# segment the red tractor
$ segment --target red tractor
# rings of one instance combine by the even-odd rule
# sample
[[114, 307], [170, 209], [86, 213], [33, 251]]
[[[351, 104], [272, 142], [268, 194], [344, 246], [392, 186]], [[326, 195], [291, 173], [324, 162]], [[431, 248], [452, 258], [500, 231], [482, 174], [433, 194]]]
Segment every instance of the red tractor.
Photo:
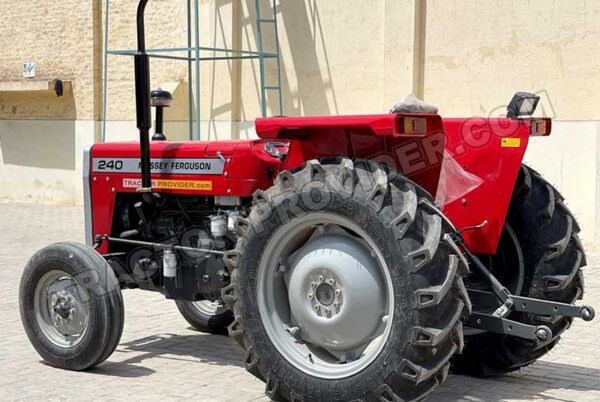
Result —
[[[594, 309], [573, 304], [583, 297], [582, 270], [587, 261], [578, 236], [579, 226], [556, 189], [521, 161], [530, 137], [549, 135], [552, 121], [530, 117], [539, 98], [520, 92], [511, 101], [506, 119], [444, 119], [436, 114], [413, 113], [328, 117], [281, 117], [256, 119], [257, 140], [202, 142], [168, 142], [159, 134], [151, 144], [149, 65], [144, 45], [144, 10], [147, 0], [141, 0], [138, 11], [138, 52], [135, 56], [137, 119], [141, 143], [96, 144], [84, 154], [86, 245], [59, 242], [37, 252], [26, 265], [20, 287], [21, 317], [29, 339], [42, 358], [55, 367], [80, 371], [99, 365], [115, 350], [123, 329], [124, 312], [121, 290], [137, 288], [159, 292], [174, 300], [184, 317], [198, 330], [209, 332], [229, 331], [230, 336], [246, 350], [246, 370], [265, 382], [267, 396], [280, 401], [391, 401], [420, 399], [445, 380], [449, 370], [480, 376], [499, 375], [530, 364], [552, 349], [575, 317], [592, 320]], [[159, 106], [169, 94], [151, 93]]]

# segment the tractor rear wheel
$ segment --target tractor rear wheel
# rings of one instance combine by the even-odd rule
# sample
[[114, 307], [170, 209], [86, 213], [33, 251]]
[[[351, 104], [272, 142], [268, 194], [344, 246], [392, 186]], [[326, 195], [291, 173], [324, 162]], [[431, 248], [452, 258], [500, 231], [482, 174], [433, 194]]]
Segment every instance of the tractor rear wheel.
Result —
[[246, 349], [245, 365], [248, 371], [266, 383], [266, 394], [276, 400], [301, 401], [391, 401], [420, 399], [446, 378], [450, 359], [463, 345], [461, 318], [470, 312], [470, 304], [461, 278], [467, 271], [466, 263], [453, 241], [443, 231], [441, 218], [422, 206], [431, 202], [430, 196], [407, 179], [369, 162], [336, 159], [323, 164], [313, 160], [295, 172], [282, 172], [268, 191], [256, 193], [249, 218], [238, 220], [239, 239], [235, 251], [226, 254], [225, 260], [232, 275], [232, 284], [223, 290], [223, 298], [234, 311], [235, 319], [229, 328], [231, 336]]
[[123, 301], [119, 284], [112, 270], [103, 257], [90, 247], [78, 243], [67, 242], [53, 244], [37, 252], [28, 262], [22, 275], [19, 294], [21, 319], [28, 338], [41, 357], [53, 366], [71, 370], [84, 370], [99, 365], [112, 354], [117, 346], [123, 330], [124, 320]]
[[185, 320], [197, 330], [201, 332], [219, 334], [226, 333], [228, 325], [233, 321], [233, 315], [226, 305], [224, 305], [218, 301], [203, 300], [194, 302], [190, 301], [185, 301], [177, 300], [176, 304], [181, 314]]
[[[585, 253], [577, 234], [580, 229], [572, 213], [567, 209], [559, 192], [531, 168], [522, 165], [512, 199], [503, 236], [511, 250], [504, 253], [508, 258], [489, 257], [497, 264], [491, 271], [499, 270], [503, 275], [499, 278], [509, 290], [523, 296], [567, 303], [573, 303], [582, 298], [584, 288], [581, 267], [586, 265]], [[545, 316], [513, 312], [509, 318], [532, 325], [546, 325], [552, 330], [553, 338], [542, 346], [519, 338], [486, 332], [472, 335], [466, 329], [465, 348], [462, 354], [454, 357], [452, 363], [452, 371], [477, 376], [497, 376], [529, 365], [550, 351], [558, 342], [562, 333], [571, 325], [572, 319], [559, 316]], [[499, 254], [503, 253], [503, 247], [499, 247]]]

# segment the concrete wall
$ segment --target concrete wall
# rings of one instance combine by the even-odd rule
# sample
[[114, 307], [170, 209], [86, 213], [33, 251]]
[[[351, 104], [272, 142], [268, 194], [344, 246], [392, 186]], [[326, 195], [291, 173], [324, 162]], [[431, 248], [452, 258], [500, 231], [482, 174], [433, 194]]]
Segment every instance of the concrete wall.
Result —
[[600, 1], [572, 0], [550, 1], [542, 0], [510, 0], [501, 2], [469, 0], [448, 1], [440, 0], [428, 0], [427, 5], [425, 84], [425, 97], [437, 103], [445, 115], [484, 115], [507, 102], [516, 90], [546, 91], [553, 103], [557, 119], [571, 121], [586, 120], [600, 120], [600, 82], [598, 76], [600, 44], [597, 39], [600, 34]]
[[[374, 113], [387, 111], [392, 102], [411, 91], [412, 79], [413, 16], [415, 6], [413, 0], [393, 0], [379, 1], [347, 0], [341, 8], [339, 1], [281, 1], [278, 9], [279, 31], [282, 59], [282, 83], [285, 115], [299, 115]], [[251, 121], [260, 114], [259, 65], [257, 60], [239, 63], [223, 61], [201, 63], [201, 120]], [[254, 0], [240, 0], [235, 8], [230, 0], [200, 1], [200, 37], [203, 45], [230, 48], [239, 43], [245, 50], [256, 50], [257, 39]], [[185, 8], [175, 1], [153, 3], [149, 9], [147, 27], [147, 41], [151, 47], [184, 47], [187, 41]], [[133, 83], [131, 73], [131, 59], [112, 55], [109, 60], [108, 115], [111, 120], [128, 120], [134, 117]], [[121, 2], [112, 6], [109, 45], [111, 49], [134, 49], [134, 4]], [[153, 60], [151, 71], [153, 86], [178, 86], [181, 96], [187, 100], [187, 67], [185, 62]], [[182, 102], [166, 114], [166, 120], [180, 120], [187, 118], [187, 102]], [[274, 51], [274, 31], [266, 25], [263, 32], [265, 51]], [[266, 66], [268, 84], [276, 84], [276, 63], [267, 61]], [[279, 114], [277, 98], [272, 93], [269, 97], [269, 114]], [[270, 1], [263, 0], [261, 12], [266, 19], [271, 16]], [[237, 87], [233, 87], [231, 82], [237, 68], [241, 72]], [[203, 51], [203, 56], [213, 56], [218, 54]], [[237, 23], [240, 29], [235, 31], [233, 21]]]
[[71, 204], [82, 204], [82, 163], [83, 149], [94, 142], [93, 135], [99, 124], [91, 120], [63, 121], [46, 121], [0, 120], [0, 197], [13, 200], [28, 201], [36, 201]]
[[565, 203], [574, 214], [582, 229], [581, 238], [587, 248], [592, 249], [600, 249], [600, 122], [594, 121], [583, 122], [571, 121], [554, 122], [553, 131], [550, 137], [537, 137], [531, 139], [525, 156], [525, 162], [539, 172], [560, 191], [565, 199]]
[[[447, 1], [441, 0], [280, 0], [278, 16], [282, 63], [284, 115], [315, 115], [386, 112], [391, 103], [412, 91], [438, 106], [443, 116], [494, 116], [502, 114], [512, 94], [519, 90], [541, 92], [544, 101], [539, 111], [556, 119], [552, 137], [533, 139], [525, 159], [560, 189], [582, 224], [584, 243], [600, 245], [600, 193], [598, 176], [600, 154], [597, 136], [599, 120], [600, 82], [596, 78], [600, 63], [597, 57], [600, 26], [600, 3], [581, 0], [564, 0], [559, 2], [511, 0], [500, 2], [468, 0]], [[102, 86], [103, 7], [101, 0], [76, 0], [15, 2], [0, 0], [0, 13], [6, 22], [0, 26], [0, 130], [0, 197], [58, 202], [80, 202], [80, 160], [83, 146], [99, 139]], [[200, 114], [202, 139], [248, 138], [254, 136], [252, 120], [260, 114], [258, 61], [229, 62], [219, 61], [201, 64]], [[256, 49], [256, 37], [254, 0], [201, 0], [200, 5], [200, 38], [203, 46]], [[131, 57], [109, 56], [107, 140], [135, 139], [133, 65]], [[166, 129], [171, 139], [187, 139], [187, 110], [189, 82], [185, 62], [153, 59], [151, 71], [152, 85], [175, 92], [174, 106], [166, 112]], [[148, 7], [147, 40], [149, 47], [178, 47], [187, 45], [185, 5], [179, 0], [152, 1]], [[135, 49], [135, 1], [112, 1], [108, 46], [112, 49]], [[30, 60], [38, 61], [38, 80], [68, 79], [69, 89], [61, 99], [48, 92], [2, 90], [2, 83], [21, 83], [21, 63]], [[265, 51], [274, 49], [273, 35], [265, 28]], [[275, 83], [275, 64], [267, 62], [267, 82]], [[269, 114], [278, 114], [277, 97], [268, 97]], [[261, 13], [268, 18], [270, 1], [262, 0]]]

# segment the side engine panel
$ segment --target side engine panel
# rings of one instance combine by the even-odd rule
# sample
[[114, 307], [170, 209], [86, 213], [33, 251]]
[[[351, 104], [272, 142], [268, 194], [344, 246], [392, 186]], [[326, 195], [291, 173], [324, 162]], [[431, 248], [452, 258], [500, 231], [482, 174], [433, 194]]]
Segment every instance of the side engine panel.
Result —
[[[183, 246], [187, 250], [175, 250], [172, 255], [177, 266], [175, 276], [166, 275], [164, 248], [141, 245], [134, 245], [111, 242], [107, 260], [117, 274], [122, 286], [163, 292], [167, 298], [191, 300], [217, 300], [220, 296], [220, 289], [229, 284], [229, 275], [220, 253], [234, 248], [236, 239], [233, 230], [233, 223], [236, 217], [245, 212], [238, 197], [217, 198], [219, 204], [215, 203], [215, 198], [208, 196], [164, 195], [153, 202], [143, 202], [140, 194], [123, 193], [116, 196], [111, 236], [120, 239]], [[211, 250], [218, 253], [210, 253], [201, 250]]]

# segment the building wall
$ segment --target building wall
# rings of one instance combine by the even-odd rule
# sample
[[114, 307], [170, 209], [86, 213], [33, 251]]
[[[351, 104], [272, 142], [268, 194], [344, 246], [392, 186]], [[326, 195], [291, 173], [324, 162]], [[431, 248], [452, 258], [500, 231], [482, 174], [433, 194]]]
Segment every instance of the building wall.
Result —
[[500, 2], [469, 0], [446, 1], [442, 0], [428, 0], [427, 12], [425, 86], [426, 97], [440, 105], [442, 113], [455, 116], [476, 114], [485, 115], [506, 104], [512, 94], [518, 90], [546, 91], [554, 107], [557, 119], [572, 121], [600, 120], [600, 83], [598, 75], [600, 44], [597, 39], [600, 34], [600, 1], [564, 0], [559, 1], [533, 0], [526, 1], [512, 0]]
[[[600, 62], [596, 57], [600, 24], [600, 3], [581, 0], [564, 0], [559, 2], [510, 0], [502, 2], [423, 0], [281, 0], [277, 16], [282, 58], [282, 83], [285, 115], [318, 115], [386, 112], [394, 101], [412, 92], [437, 105], [444, 116], [494, 116], [502, 114], [512, 94], [522, 89], [541, 93], [543, 101], [539, 111], [556, 119], [552, 137], [533, 140], [525, 158], [561, 190], [582, 224], [586, 244], [600, 244], [599, 146], [598, 139], [600, 83], [596, 78]], [[81, 153], [85, 146], [99, 140], [102, 92], [103, 2], [99, 0], [74, 0], [17, 2], [0, 0], [0, 13], [6, 22], [0, 26], [0, 143], [0, 197], [80, 204]], [[260, 114], [258, 61], [219, 61], [201, 63], [200, 115], [202, 139], [245, 138], [255, 136], [252, 120]], [[200, 0], [200, 39], [202, 46], [256, 49], [254, 0]], [[136, 139], [133, 64], [131, 57], [109, 56], [107, 140]], [[189, 86], [186, 62], [152, 59], [151, 84], [174, 92], [174, 106], [167, 111], [165, 126], [170, 139], [187, 139], [188, 90]], [[185, 2], [178, 0], [149, 2], [147, 14], [147, 43], [150, 48], [187, 47]], [[111, 1], [108, 47], [112, 49], [135, 49], [135, 0]], [[70, 86], [60, 99], [50, 92], [30, 90], [21, 77], [21, 63], [34, 59], [38, 66], [37, 81], [66, 80]], [[266, 51], [274, 49], [273, 35], [267, 26], [264, 31]], [[275, 63], [267, 62], [267, 82], [275, 83]], [[268, 97], [269, 114], [279, 114], [276, 96]], [[269, 0], [262, 0], [262, 16], [269, 18]]]

